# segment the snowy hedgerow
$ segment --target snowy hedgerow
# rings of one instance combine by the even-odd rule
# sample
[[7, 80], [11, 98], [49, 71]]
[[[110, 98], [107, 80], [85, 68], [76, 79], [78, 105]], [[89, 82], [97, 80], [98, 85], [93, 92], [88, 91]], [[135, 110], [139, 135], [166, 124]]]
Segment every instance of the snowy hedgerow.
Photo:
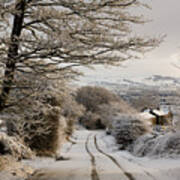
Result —
[[112, 134], [116, 139], [117, 143], [120, 145], [120, 149], [127, 149], [129, 145], [130, 145], [141, 136], [151, 131], [150, 127], [137, 115], [135, 114], [118, 114], [120, 115], [116, 115], [113, 119], [112, 117], [113, 124], [112, 122], [112, 131], [111, 129]]
[[17, 136], [21, 138], [25, 144], [33, 150], [37, 155], [54, 156], [57, 150], [66, 137], [72, 134], [74, 126], [74, 122], [79, 115], [81, 110], [71, 94], [70, 89], [65, 82], [56, 80], [47, 80], [42, 77], [38, 79], [31, 75], [28, 77], [24, 76], [23, 78], [17, 77], [18, 84], [22, 86], [32, 87], [33, 84], [34, 89], [28, 88], [21, 93], [15, 89], [14, 91], [11, 91], [11, 96], [12, 102], [16, 99], [17, 103], [5, 109], [3, 113], [0, 114], [0, 118], [6, 121], [7, 127], [7, 131], [8, 135], [13, 136]]

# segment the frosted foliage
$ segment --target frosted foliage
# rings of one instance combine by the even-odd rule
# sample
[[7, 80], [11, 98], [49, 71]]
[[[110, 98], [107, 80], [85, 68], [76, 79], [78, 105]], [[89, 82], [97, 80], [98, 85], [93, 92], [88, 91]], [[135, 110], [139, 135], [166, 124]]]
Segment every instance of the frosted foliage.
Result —
[[4, 112], [0, 114], [0, 119], [7, 121], [7, 131], [9, 135], [14, 136], [19, 136], [24, 142], [28, 146], [39, 155], [53, 156], [59, 148], [64, 141], [65, 137], [72, 134], [74, 126], [74, 122], [80, 113], [80, 109], [81, 110], [71, 94], [70, 90], [64, 82], [56, 80], [47, 80], [43, 78], [36, 78], [29, 75], [29, 79], [26, 75], [22, 78], [18, 75], [17, 80], [19, 85], [29, 84], [30, 87], [35, 87], [34, 89], [28, 88], [25, 90], [23, 90], [23, 94], [15, 90], [11, 92], [11, 96], [10, 100], [15, 100], [18, 102], [4, 111]]
[[119, 98], [117, 102], [111, 102], [108, 104], [103, 104], [99, 106], [99, 110], [98, 112], [101, 117], [102, 123], [107, 127], [111, 128], [112, 124], [112, 117], [113, 117], [121, 113], [126, 114], [132, 114], [137, 113], [137, 111], [131, 107], [128, 103]]
[[150, 129], [147, 124], [144, 123], [139, 116], [135, 115], [119, 114], [118, 116], [114, 117], [112, 127], [112, 133], [115, 137], [118, 144], [120, 144], [120, 149], [127, 149], [129, 145], [130, 145], [139, 137], [150, 131]]
[[179, 156], [180, 158], [180, 132], [172, 133], [172, 132], [165, 135], [156, 136], [152, 135], [146, 135], [141, 137], [134, 143], [133, 154], [139, 156], [145, 156], [164, 157], [175, 157]]
[[[24, 159], [28, 158], [26, 159], [32, 158], [34, 157], [34, 153], [29, 149], [31, 148], [29, 148], [23, 144], [22, 140], [16, 137], [13, 137], [9, 136], [5, 133], [2, 133], [1, 131], [0, 136], [0, 147], [1, 145], [0, 153], [1, 155], [7, 153], [13, 156], [14, 158], [19, 159], [26, 158]], [[1, 168], [1, 163], [0, 166]]]

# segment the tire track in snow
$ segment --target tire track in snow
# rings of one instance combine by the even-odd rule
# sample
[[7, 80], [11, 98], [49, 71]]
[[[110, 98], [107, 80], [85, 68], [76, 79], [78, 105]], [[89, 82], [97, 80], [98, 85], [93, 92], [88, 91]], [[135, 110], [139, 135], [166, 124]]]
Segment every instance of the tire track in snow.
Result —
[[91, 133], [87, 138], [86, 143], [85, 141], [85, 146], [86, 150], [89, 155], [91, 159], [92, 168], [91, 173], [91, 179], [94, 180], [100, 180], [99, 176], [96, 169], [96, 161], [94, 156], [90, 151], [88, 146], [90, 137], [91, 137]]
[[[141, 164], [137, 162], [133, 161], [130, 159], [126, 157], [121, 157], [123, 158], [130, 162], [131, 163], [136, 165], [142, 168], [143, 168], [145, 167]], [[150, 179], [157, 180], [154, 176], [147, 171], [145, 170], [142, 171], [148, 176], [152, 178]]]
[[97, 150], [102, 154], [110, 159], [114, 162], [114, 165], [115, 163], [117, 167], [121, 169], [125, 176], [130, 180], [135, 180], [135, 178], [132, 174], [128, 172], [123, 168], [122, 167], [116, 159], [112, 156], [106, 153], [100, 149], [97, 143], [97, 138], [98, 137], [94, 136], [94, 143]]

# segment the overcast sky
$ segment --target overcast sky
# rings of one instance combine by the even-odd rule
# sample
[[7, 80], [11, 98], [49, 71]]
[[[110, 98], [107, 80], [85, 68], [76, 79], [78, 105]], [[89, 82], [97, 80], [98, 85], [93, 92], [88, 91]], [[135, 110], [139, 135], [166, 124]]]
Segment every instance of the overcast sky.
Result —
[[[140, 78], [160, 74], [158, 75], [173, 76], [180, 77], [180, 69], [174, 67], [173, 64], [178, 64], [178, 57], [180, 53], [180, 0], [143, 0], [148, 2], [152, 5], [152, 10], [148, 10], [146, 9], [142, 10], [144, 15], [145, 14], [147, 18], [151, 18], [153, 21], [138, 28], [137, 33], [151, 36], [152, 35], [157, 35], [166, 34], [167, 36], [164, 42], [160, 46], [160, 47], [145, 55], [145, 56], [142, 60], [126, 62], [125, 65], [127, 66], [124, 68], [109, 68], [105, 70], [100, 69], [96, 72], [89, 71], [86, 75], [95, 78], [101, 78], [103, 77], [110, 80], [112, 78]], [[179, 65], [180, 67], [180, 62]]]

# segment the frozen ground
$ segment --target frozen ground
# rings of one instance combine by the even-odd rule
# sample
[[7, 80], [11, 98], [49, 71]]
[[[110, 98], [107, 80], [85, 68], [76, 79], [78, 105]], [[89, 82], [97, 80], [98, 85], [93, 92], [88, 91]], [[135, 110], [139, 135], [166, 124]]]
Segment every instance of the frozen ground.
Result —
[[75, 135], [77, 144], [73, 145], [69, 143], [63, 146], [63, 156], [71, 158], [69, 160], [63, 161], [56, 161], [52, 159], [42, 158], [37, 159], [34, 161], [25, 161], [26, 164], [30, 164], [38, 170], [34, 174], [29, 180], [180, 180], [180, 159], [158, 159], [138, 158], [133, 156], [127, 152], [123, 151], [117, 151], [117, 147], [112, 136], [106, 136], [104, 132], [94, 131], [81, 130], [77, 131]]

